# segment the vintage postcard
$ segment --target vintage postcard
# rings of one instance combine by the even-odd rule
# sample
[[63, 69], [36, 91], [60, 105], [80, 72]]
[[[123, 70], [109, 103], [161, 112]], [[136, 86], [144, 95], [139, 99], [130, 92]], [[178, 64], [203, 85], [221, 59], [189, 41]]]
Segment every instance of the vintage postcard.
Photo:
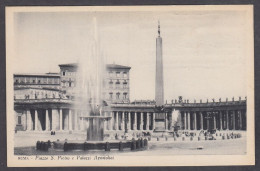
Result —
[[8, 167], [83, 166], [188, 166], [233, 165], [255, 165], [254, 111], [254, 65], [253, 42], [253, 5], [197, 6], [117, 6], [45, 7], [6, 7], [7, 114]]

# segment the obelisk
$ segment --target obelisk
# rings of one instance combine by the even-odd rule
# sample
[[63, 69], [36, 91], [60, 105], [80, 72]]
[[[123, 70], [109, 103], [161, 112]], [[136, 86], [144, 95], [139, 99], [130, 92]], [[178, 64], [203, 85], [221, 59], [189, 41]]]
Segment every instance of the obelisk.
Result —
[[162, 39], [160, 35], [160, 24], [158, 21], [158, 37], [156, 39], [156, 81], [155, 85], [156, 89], [155, 96], [156, 105], [159, 106], [165, 105], [164, 104], [164, 88], [163, 71], [163, 66], [162, 49]]

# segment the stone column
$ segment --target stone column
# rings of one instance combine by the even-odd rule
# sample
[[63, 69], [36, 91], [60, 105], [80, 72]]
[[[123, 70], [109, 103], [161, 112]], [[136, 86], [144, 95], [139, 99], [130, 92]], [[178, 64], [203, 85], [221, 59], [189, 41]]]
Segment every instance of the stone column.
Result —
[[35, 111], [35, 130], [38, 130], [38, 112], [36, 108]]
[[143, 130], [143, 112], [141, 112], [140, 115], [140, 130]]
[[46, 111], [45, 116], [46, 114], [45, 121], [45, 131], [48, 131], [49, 129], [49, 121], [50, 123], [49, 118], [49, 113], [47, 108]]
[[155, 113], [153, 113], [153, 117], [152, 130], [156, 129], [155, 128]]
[[168, 125], [168, 129], [171, 130], [172, 130], [172, 113], [167, 114], [169, 115], [168, 118], [169, 118], [168, 123], [169, 121]]
[[[104, 119], [104, 130], [107, 130], [107, 119]], [[104, 116], [106, 117], [107, 116], [107, 112], [104, 112]]]
[[72, 128], [72, 113], [70, 108], [69, 110], [69, 129], [71, 132]]
[[242, 130], [242, 111], [239, 111], [239, 129]]
[[196, 112], [194, 112], [194, 118], [193, 116], [194, 120], [194, 130], [197, 130], [197, 125]]
[[75, 131], [78, 130], [78, 117], [77, 110], [74, 110], [74, 129]]
[[112, 116], [112, 121], [111, 119], [112, 123], [112, 130], [115, 130], [115, 121], [116, 123], [115, 113], [113, 112], [111, 112]]
[[204, 130], [203, 125], [203, 114], [204, 113], [200, 112], [200, 129], [203, 130]]
[[209, 127], [209, 114], [211, 113], [207, 112], [207, 128], [206, 128], [208, 131]]
[[84, 126], [85, 124], [84, 130], [87, 130], [89, 126], [89, 118], [85, 118], [84, 117], [83, 121], [84, 123], [84, 118], [85, 119], [85, 123]]
[[137, 112], [135, 112], [134, 115], [134, 121], [133, 126], [133, 130], [137, 130]]
[[58, 117], [59, 117], [58, 113], [58, 109], [52, 109], [52, 130], [54, 131], [59, 129], [59, 128], [58, 122], [59, 123]]
[[219, 111], [219, 116], [220, 120], [219, 124], [220, 122], [220, 127], [219, 127], [221, 131], [223, 129], [222, 122], [222, 111]]
[[113, 120], [114, 118], [112, 110], [110, 113], [111, 118], [109, 122], [109, 130], [113, 130]]
[[228, 111], [226, 111], [226, 130], [229, 130], [229, 120]]
[[149, 130], [149, 122], [150, 118], [149, 120], [150, 116], [150, 113], [147, 112], [146, 117], [146, 130]]
[[216, 129], [216, 115], [215, 117], [216, 112], [213, 112], [213, 129]]
[[168, 130], [168, 113], [165, 113], [165, 129]]
[[31, 115], [30, 110], [26, 110], [27, 126], [26, 129], [27, 127], [27, 131], [28, 131], [32, 130], [32, 119]]
[[188, 129], [187, 128], [187, 114], [188, 113], [184, 112], [184, 130]]
[[131, 124], [130, 126], [131, 122], [131, 112], [128, 112], [128, 118], [127, 129], [130, 130], [131, 128]]
[[121, 130], [125, 130], [125, 115], [124, 117], [125, 113], [123, 111], [122, 114], [122, 119], [121, 126]]
[[59, 114], [59, 122], [60, 130], [63, 130], [63, 116], [62, 109], [60, 109]]
[[[248, 119], [247, 114], [247, 110], [245, 110], [243, 116], [244, 114], [244, 119], [243, 117], [244, 121], [244, 125], [241, 126], [246, 130], [247, 130], [247, 117]], [[242, 121], [243, 121], [243, 120], [242, 119]]]
[[118, 113], [117, 111], [115, 114], [115, 130], [118, 130], [119, 125], [118, 122], [118, 116], [119, 118]]
[[188, 112], [188, 130], [190, 130], [190, 112]]
[[233, 124], [233, 129], [234, 131], [236, 127], [234, 126], [236, 125], [235, 120], [235, 111], [232, 111], [233, 115], [232, 113], [233, 118], [232, 116]]

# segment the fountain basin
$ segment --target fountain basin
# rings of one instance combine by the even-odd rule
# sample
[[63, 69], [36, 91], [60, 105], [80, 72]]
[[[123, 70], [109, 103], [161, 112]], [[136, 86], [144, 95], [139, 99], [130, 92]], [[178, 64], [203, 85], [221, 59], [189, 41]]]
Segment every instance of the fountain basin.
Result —
[[[91, 150], [102, 150], [109, 151], [112, 149], [117, 149], [120, 151], [122, 151], [127, 148], [132, 150], [143, 150], [147, 149], [148, 145], [148, 141], [149, 140], [140, 138], [136, 140], [135, 139], [122, 141], [111, 141], [107, 142], [103, 141], [104, 142], [98, 141], [88, 141], [84, 142], [72, 141], [69, 142], [65, 141], [42, 142], [38, 141], [36, 144], [36, 148], [37, 150], [48, 151], [49, 147], [54, 149], [67, 151], [74, 150], [82, 150], [86, 151]], [[46, 144], [50, 144], [47, 147]]]

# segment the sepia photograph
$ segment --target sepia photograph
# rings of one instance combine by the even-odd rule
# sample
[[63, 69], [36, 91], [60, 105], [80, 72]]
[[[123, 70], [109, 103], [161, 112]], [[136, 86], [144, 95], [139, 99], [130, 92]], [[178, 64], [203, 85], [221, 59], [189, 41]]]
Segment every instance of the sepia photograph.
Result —
[[254, 110], [254, 74], [253, 5], [187, 5], [183, 6], [129, 6], [113, 7], [109, 6], [53, 7], [6, 7], [6, 32], [7, 124], [7, 152], [8, 166], [15, 167], [79, 166], [183, 166], [228, 165], [255, 165]]

